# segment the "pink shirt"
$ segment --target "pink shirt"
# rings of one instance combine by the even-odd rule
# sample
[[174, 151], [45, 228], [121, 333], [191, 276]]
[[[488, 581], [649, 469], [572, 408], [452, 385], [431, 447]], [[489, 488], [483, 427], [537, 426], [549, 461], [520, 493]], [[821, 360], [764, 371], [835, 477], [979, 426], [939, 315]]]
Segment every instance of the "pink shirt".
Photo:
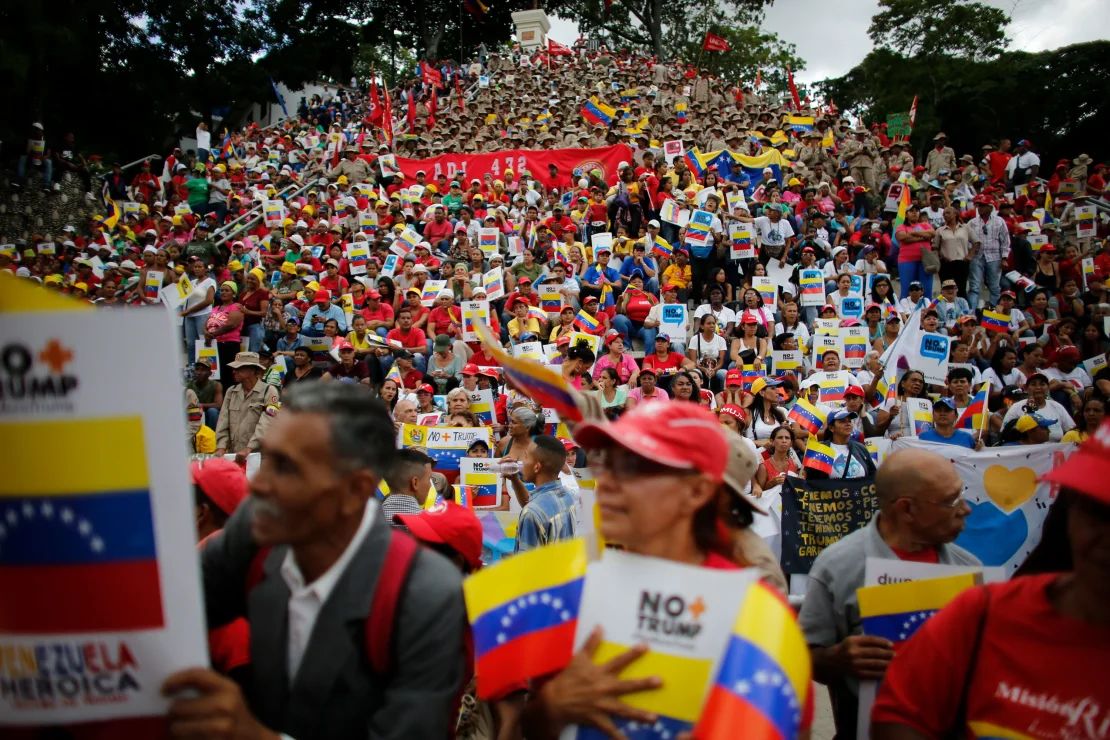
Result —
[[627, 353], [622, 354], [619, 363], [614, 363], [611, 359], [608, 353], [596, 361], [593, 371], [593, 376], [598, 377], [603, 370], [609, 367], [613, 367], [616, 371], [619, 379], [622, 384], [627, 383], [632, 374], [638, 370], [635, 360]]

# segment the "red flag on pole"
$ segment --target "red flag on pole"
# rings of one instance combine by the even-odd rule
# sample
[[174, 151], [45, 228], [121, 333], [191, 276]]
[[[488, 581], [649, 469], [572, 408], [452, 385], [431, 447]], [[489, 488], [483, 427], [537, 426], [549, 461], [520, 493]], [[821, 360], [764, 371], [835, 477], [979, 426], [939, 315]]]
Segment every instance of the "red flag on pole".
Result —
[[394, 137], [393, 126], [393, 119], [391, 98], [388, 87], [384, 87], [383, 92], [384, 103], [383, 110], [383, 130], [385, 134], [387, 144], [392, 147]]
[[574, 52], [568, 47], [557, 42], [552, 39], [548, 38], [547, 49], [548, 54], [552, 56], [573, 56]]
[[415, 97], [411, 87], [408, 91], [408, 99], [407, 120], [409, 133], [416, 133], [416, 106]]
[[916, 94], [912, 102], [909, 112], [909, 121], [911, 129], [914, 127], [916, 119], [918, 102], [918, 97]]
[[703, 51], [710, 51], [725, 52], [730, 51], [731, 47], [725, 38], [707, 31], [703, 43]]
[[797, 88], [794, 79], [791, 67], [787, 64], [786, 69], [787, 73], [789, 90], [791, 94], [794, 107], [795, 110], [801, 110], [801, 104]]
[[441, 72], [437, 69], [425, 61], [421, 61], [420, 66], [421, 77], [424, 83], [437, 89], [442, 86], [443, 81]]
[[758, 91], [758, 89], [762, 86], [762, 82], [761, 69], [757, 69], [757, 72], [754, 85], [754, 89]]
[[376, 79], [372, 76], [371, 81], [369, 99], [370, 104], [369, 119], [372, 124], [381, 125], [383, 114]]
[[435, 127], [436, 121], [436, 115], [438, 104], [438, 96], [435, 90], [433, 89], [427, 103], [428, 109], [427, 123], [426, 121], [427, 130], [431, 131]]
[[465, 108], [463, 95], [460, 82], [459, 77], [455, 76], [455, 87], [457, 94], [458, 105], [460, 113], [465, 112]]

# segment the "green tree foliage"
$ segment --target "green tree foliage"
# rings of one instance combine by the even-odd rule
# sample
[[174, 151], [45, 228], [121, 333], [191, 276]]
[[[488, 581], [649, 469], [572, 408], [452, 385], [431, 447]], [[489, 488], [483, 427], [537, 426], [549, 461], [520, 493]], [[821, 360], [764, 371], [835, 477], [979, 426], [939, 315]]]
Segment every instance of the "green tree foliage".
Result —
[[565, 5], [555, 8], [555, 14], [575, 19], [583, 33], [603, 39], [613, 48], [633, 48], [647, 51], [661, 59], [680, 57], [695, 39], [699, 49], [705, 30], [711, 25], [724, 29], [758, 26], [763, 16], [763, 8], [773, 0], [614, 0], [607, 11], [602, 0], [567, 0]]
[[833, 99], [841, 109], [854, 111], [866, 121], [883, 121], [888, 113], [907, 111], [915, 94], [919, 95], [917, 122], [911, 142], [918, 153], [925, 152], [937, 130], [945, 131], [957, 152], [977, 155], [983, 143], [997, 143], [999, 138], [1030, 138], [1046, 163], [1084, 151], [1099, 160], [1110, 156], [1104, 133], [1110, 126], [1110, 41], [1097, 41], [1038, 53], [1006, 52], [992, 60], [982, 61], [940, 57], [927, 64], [885, 49], [877, 49], [844, 76], [820, 83], [824, 97]]
[[787, 78], [785, 70], [788, 65], [796, 72], [805, 68], [805, 61], [798, 56], [794, 45], [783, 41], [776, 34], [762, 31], [757, 24], [740, 26], [714, 25], [709, 30], [726, 39], [731, 49], [726, 52], [701, 52], [705, 28], [693, 38], [687, 38], [678, 56], [687, 60], [700, 60], [699, 65], [725, 80], [745, 86], [752, 86], [758, 74], [761, 78], [765, 93], [788, 95]]
[[880, 12], [872, 18], [868, 33], [876, 47], [891, 49], [913, 57], [953, 56], [981, 60], [998, 56], [1006, 47], [1005, 27], [1010, 19], [1004, 11], [979, 2], [967, 0], [947, 0], [941, 3], [934, 0], [880, 0]]

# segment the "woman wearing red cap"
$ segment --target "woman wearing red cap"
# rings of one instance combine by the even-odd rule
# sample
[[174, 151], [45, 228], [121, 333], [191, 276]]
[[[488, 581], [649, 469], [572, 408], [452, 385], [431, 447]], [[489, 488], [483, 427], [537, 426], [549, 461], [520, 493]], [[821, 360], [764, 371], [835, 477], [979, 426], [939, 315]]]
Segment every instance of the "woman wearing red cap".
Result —
[[887, 669], [872, 715], [872, 737], [880, 739], [942, 737], [1106, 737], [1110, 732], [1110, 684], [1105, 678], [1110, 659], [1110, 480], [1110, 422], [1106, 422], [1073, 456], [1042, 479], [1061, 488], [1057, 506], [1065, 504], [1067, 537], [1073, 566], [1071, 572], [1031, 575], [968, 590], [922, 626], [898, 651]]
[[[586, 423], [575, 429], [576, 440], [592, 455], [600, 520], [599, 531], [607, 542], [620, 544], [629, 552], [713, 569], [734, 570], [740, 566], [719, 552], [733, 553], [731, 536], [721, 517], [724, 488], [742, 489], [756, 466], [756, 454], [748, 447], [734, 446], [713, 414], [692, 404], [649, 402], [636, 407], [613, 423]], [[635, 647], [603, 664], [595, 664], [592, 659], [603, 638], [600, 629], [594, 631], [566, 668], [533, 692], [525, 716], [526, 737], [554, 738], [566, 724], [594, 725], [614, 737], [618, 736], [614, 716], [652, 724], [656, 719], [648, 712], [628, 706], [619, 700], [624, 695], [660, 687], [667, 678], [618, 679], [619, 674], [647, 651], [645, 647]], [[744, 465], [732, 466], [728, 460], [745, 454]], [[743, 466], [747, 474], [742, 481], [732, 471]]]

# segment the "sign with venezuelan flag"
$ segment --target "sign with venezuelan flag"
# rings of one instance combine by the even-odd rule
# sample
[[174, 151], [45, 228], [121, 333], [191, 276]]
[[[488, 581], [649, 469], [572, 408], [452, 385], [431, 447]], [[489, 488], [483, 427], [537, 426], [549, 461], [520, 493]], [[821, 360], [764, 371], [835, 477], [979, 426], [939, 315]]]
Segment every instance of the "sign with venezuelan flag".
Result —
[[459, 427], [425, 426], [403, 423], [398, 434], [398, 445], [403, 448], [422, 448], [427, 455], [433, 459], [433, 469], [437, 471], [459, 471], [460, 461], [466, 454], [469, 447], [477, 441], [483, 441], [488, 448], [492, 445], [489, 427]]
[[[693, 566], [607, 549], [599, 562], [590, 565], [578, 618], [575, 645], [579, 649], [596, 626], [603, 629], [603, 640], [592, 660], [602, 664], [638, 644], [646, 644], [650, 650], [619, 673], [624, 680], [658, 675], [664, 684], [658, 689], [625, 695], [622, 702], [657, 715], [656, 723], [639, 731], [628, 718], [609, 717], [625, 737], [675, 737], [678, 733], [690, 731], [697, 720], [724, 655], [742, 599], [756, 576], [754, 569], [727, 571]], [[578, 727], [576, 738], [604, 737], [592, 728]]]
[[469, 487], [471, 496], [471, 507], [476, 509], [497, 507], [501, 503], [502, 483], [502, 478], [497, 469], [498, 461], [491, 458], [481, 458], [465, 457], [460, 459], [460, 472], [459, 481], [460, 485]]
[[[42, 725], [160, 714], [169, 706], [160, 694], [164, 678], [183, 667], [208, 664], [198, 569], [179, 566], [196, 558], [191, 489], [185, 455], [185, 409], [177, 382], [178, 336], [167, 313], [98, 310], [22, 281], [0, 275], [0, 351], [6, 359], [0, 370], [0, 441], [5, 452], [5, 474], [0, 485], [0, 689], [0, 725]], [[55, 450], [65, 450], [66, 465], [57, 465]]]

